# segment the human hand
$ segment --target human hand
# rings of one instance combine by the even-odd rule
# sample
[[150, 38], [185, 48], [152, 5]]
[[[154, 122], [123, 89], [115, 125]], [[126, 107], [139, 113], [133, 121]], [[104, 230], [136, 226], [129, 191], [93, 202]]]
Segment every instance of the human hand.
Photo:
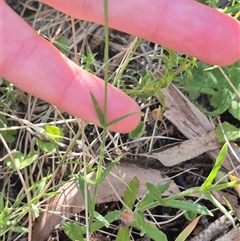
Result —
[[[99, 125], [95, 110], [89, 93], [92, 92], [102, 107], [104, 100], [104, 81], [84, 71], [78, 66], [65, 57], [48, 42], [40, 36], [36, 32], [8, 7], [4, 1], [0, 0], [1, 17], [0, 42], [1, 50], [0, 57], [0, 75], [21, 89], [89, 122]], [[109, 5], [109, 26], [111, 27], [160, 44], [172, 49], [188, 54], [211, 64], [224, 65], [229, 65], [240, 59], [240, 25], [236, 20], [198, 3], [192, 0], [180, 0], [176, 1], [164, 0], [139, 1], [133, 0], [110, 0]], [[109, 85], [108, 94], [108, 110], [107, 115], [108, 121], [130, 113], [137, 113], [113, 125], [108, 129], [119, 132], [128, 132], [136, 127], [140, 119], [140, 110], [137, 104], [129, 97], [113, 86]], [[103, 1], [61, 0], [41, 0], [45, 3], [74, 17], [103, 24], [104, 20]]]

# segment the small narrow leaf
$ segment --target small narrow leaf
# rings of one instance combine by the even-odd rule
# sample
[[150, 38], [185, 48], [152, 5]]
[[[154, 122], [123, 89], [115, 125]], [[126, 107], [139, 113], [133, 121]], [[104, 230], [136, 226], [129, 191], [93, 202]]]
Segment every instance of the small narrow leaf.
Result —
[[130, 131], [129, 137], [133, 139], [137, 139], [141, 137], [145, 129], [145, 123], [141, 122], [140, 122], [138, 126], [131, 132]]
[[146, 222], [145, 227], [145, 234], [153, 240], [156, 241], [168, 241], [167, 238], [167, 236], [165, 234], [152, 224], [148, 222]]
[[146, 223], [142, 214], [138, 212], [133, 213], [136, 215], [134, 215], [135, 217], [135, 221], [134, 221], [130, 224], [134, 226], [133, 227], [137, 228], [140, 232], [140, 236], [143, 236], [145, 233], [145, 227]]
[[116, 123], [129, 117], [140, 113], [138, 112], [132, 112], [134, 113], [130, 113], [119, 117], [107, 123], [106, 126], [108, 127]]
[[34, 214], [34, 217], [37, 218], [39, 217], [39, 210], [37, 206], [35, 204], [31, 203], [32, 210]]
[[120, 226], [119, 230], [118, 231], [117, 238], [116, 236], [116, 241], [130, 241], [130, 229], [126, 226]]
[[[86, 179], [89, 180], [91, 180], [86, 178], [86, 177], [79, 173], [80, 174], [76, 174], [72, 176], [76, 179], [77, 179], [79, 186], [80, 191], [83, 198], [84, 200], [85, 198], [85, 194], [84, 189], [85, 191], [85, 185], [84, 185], [86, 181]], [[88, 208], [90, 213], [92, 214], [92, 207], [94, 206], [93, 204], [89, 190], [87, 188], [88, 202]]]
[[95, 211], [93, 213], [95, 218], [99, 221], [105, 225], [103, 226], [109, 227], [110, 224], [106, 218], [99, 213]]
[[66, 235], [72, 240], [81, 241], [85, 241], [84, 237], [83, 239], [83, 235], [85, 228], [86, 227], [82, 227], [72, 222], [63, 222], [62, 221], [61, 226], [63, 229]]
[[[136, 207], [136, 209], [140, 211], [141, 212], [143, 212], [147, 210], [149, 206], [150, 206], [154, 203], [156, 199], [152, 196], [152, 194], [148, 192], [142, 199], [143, 200], [139, 201]], [[171, 182], [172, 181], [170, 181], [166, 183], [161, 185], [158, 185], [157, 188], [162, 195], [169, 187]], [[156, 206], [158, 205], [157, 203]]]
[[1, 214], [4, 209], [4, 197], [2, 192], [0, 192], [0, 212]]
[[162, 202], [162, 196], [160, 192], [154, 184], [148, 182], [145, 184], [147, 188], [150, 193], [159, 203], [160, 205]]
[[133, 227], [141, 231], [140, 235], [142, 236], [145, 234], [150, 238], [155, 241], [168, 241], [167, 238], [167, 236], [165, 234], [152, 224], [147, 221], [145, 221], [143, 215], [137, 212], [135, 214], [135, 221], [130, 225]]
[[94, 93], [90, 92], [91, 97], [96, 113], [98, 117], [99, 122], [100, 124], [103, 128], [106, 127], [106, 118], [105, 118], [103, 113], [99, 105], [97, 100], [93, 94]]
[[42, 179], [44, 180], [41, 180], [38, 186], [34, 196], [36, 197], [37, 196], [43, 191], [46, 185], [46, 180]]
[[104, 181], [107, 176], [114, 166], [120, 161], [123, 156], [125, 156], [125, 154], [121, 154], [123, 155], [118, 156], [115, 160], [110, 163], [102, 173], [98, 181], [97, 179], [96, 181], [98, 185], [103, 181]]
[[212, 204], [216, 206], [227, 218], [231, 221], [233, 226], [235, 227], [235, 222], [232, 216], [225, 208], [218, 200], [214, 198], [210, 192], [203, 192], [203, 193]]
[[28, 229], [24, 227], [18, 226], [14, 226], [13, 228], [12, 226], [10, 230], [13, 232], [18, 233], [28, 233]]
[[226, 142], [221, 149], [221, 150], [216, 160], [215, 164], [210, 173], [205, 181], [202, 185], [201, 188], [202, 190], [206, 190], [206, 188], [210, 186], [215, 178], [227, 154], [228, 146]]
[[[116, 211], [113, 211], [109, 213], [104, 217], [107, 221], [109, 223], [111, 223], [119, 219], [122, 213], [122, 212], [118, 210], [114, 210]], [[93, 223], [90, 227], [90, 232], [97, 232], [95, 231], [99, 230], [105, 226], [105, 224], [104, 223], [100, 221], [97, 221]]]
[[184, 211], [189, 211], [191, 212], [200, 214], [205, 215], [213, 216], [213, 215], [206, 207], [202, 206], [199, 204], [190, 202], [190, 201], [171, 200], [164, 202], [164, 198], [162, 204], [162, 205], [168, 207], [176, 208], [181, 210]]
[[124, 199], [123, 197], [124, 204], [132, 210], [133, 209], [133, 205], [137, 198], [139, 185], [139, 179], [138, 181], [137, 177], [134, 177], [130, 182], [125, 192], [124, 193]]

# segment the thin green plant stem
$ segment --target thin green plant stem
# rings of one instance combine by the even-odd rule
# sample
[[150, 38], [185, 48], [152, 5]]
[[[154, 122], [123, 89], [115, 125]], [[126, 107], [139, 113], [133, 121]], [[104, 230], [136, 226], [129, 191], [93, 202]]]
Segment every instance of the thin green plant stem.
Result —
[[105, 83], [104, 88], [104, 108], [103, 112], [105, 117], [105, 121], [107, 122], [107, 106], [108, 88], [108, 81], [109, 63], [109, 41], [108, 16], [108, 0], [104, 0], [104, 27], [105, 41], [104, 58], [105, 67], [104, 70], [104, 79]]
[[[85, 217], [86, 235], [86, 239], [87, 241], [90, 240], [89, 227], [88, 210], [88, 186], [87, 182], [84, 182], [84, 193], [85, 211]], [[84, 175], [86, 178], [87, 174], [87, 169], [86, 156], [85, 143], [84, 136], [85, 138], [84, 129], [84, 122], [82, 119], [80, 126], [81, 124], [82, 138], [82, 147], [83, 153], [84, 171]]]
[[[108, 64], [109, 58], [109, 41], [108, 20], [108, 0], [104, 0], [104, 21], [105, 41], [104, 60], [105, 64], [104, 75], [104, 79], [105, 83], [104, 88], [104, 107], [103, 111], [104, 119], [103, 133], [102, 138], [100, 153], [98, 166], [95, 181], [96, 179], [96, 184], [94, 187], [93, 200], [93, 204], [90, 211], [90, 214], [93, 214], [94, 212], [97, 196], [99, 181], [101, 176], [102, 168], [104, 157], [105, 147], [107, 132], [107, 108], [108, 88], [108, 80], [109, 62]], [[93, 215], [90, 215], [89, 221], [89, 225], [91, 226], [93, 219]]]

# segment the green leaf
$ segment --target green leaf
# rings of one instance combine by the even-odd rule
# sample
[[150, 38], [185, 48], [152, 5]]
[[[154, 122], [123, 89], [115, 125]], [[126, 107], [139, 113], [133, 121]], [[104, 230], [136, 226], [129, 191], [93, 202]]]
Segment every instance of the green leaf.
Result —
[[234, 117], [240, 121], [240, 102], [234, 101], [233, 100], [230, 104], [230, 105], [228, 109], [228, 110], [233, 116]]
[[130, 231], [128, 227], [126, 226], [120, 226], [119, 230], [118, 231], [117, 238], [116, 236], [116, 241], [130, 241]]
[[41, 180], [38, 186], [34, 196], [36, 197], [37, 196], [43, 191], [46, 185], [46, 180], [42, 179], [44, 180]]
[[13, 164], [11, 158], [11, 157], [6, 158], [5, 161], [6, 165], [10, 167], [10, 168], [15, 170], [15, 166], [16, 165], [16, 168], [20, 170], [23, 169], [28, 166], [32, 163], [37, 159], [38, 155], [36, 151], [31, 151], [25, 159], [24, 154], [19, 151], [15, 151], [17, 152], [13, 153], [13, 158], [14, 158], [15, 165]]
[[169, 200], [165, 202], [164, 203], [164, 198], [162, 204], [162, 205], [168, 207], [176, 208], [181, 210], [184, 211], [188, 211], [204, 215], [208, 215], [213, 216], [213, 215], [206, 207], [202, 206], [201, 205], [196, 203], [192, 203], [191, 201], [187, 201], [173, 200]]
[[[155, 200], [155, 198], [148, 192], [141, 200], [136, 206], [136, 210], [140, 211], [138, 212], [143, 212], [147, 210], [150, 205], [151, 207], [151, 205]], [[157, 203], [156, 207], [158, 205]]]
[[137, 198], [139, 186], [139, 179], [138, 181], [137, 177], [134, 177], [130, 182], [127, 188], [124, 193], [124, 199], [123, 197], [124, 204], [132, 210], [133, 209], [133, 205]]
[[48, 153], [52, 153], [56, 152], [56, 145], [52, 143], [48, 142], [40, 141], [42, 140], [37, 139], [36, 142], [37, 146], [44, 152]]
[[159, 202], [160, 205], [162, 202], [162, 196], [158, 189], [154, 184], [148, 182], [144, 184], [146, 185], [146, 186], [151, 195]]
[[[150, 192], [148, 192], [138, 203], [136, 206], [136, 210], [141, 211], [139, 212], [143, 212], [147, 210], [149, 206], [153, 206], [152, 205], [155, 201], [156, 200]], [[168, 182], [164, 184], [160, 185], [159, 185], [156, 187], [161, 194], [162, 194], [169, 188], [171, 181]], [[156, 207], [158, 204], [159, 203], [156, 203]]]
[[103, 226], [109, 227], [110, 224], [106, 218], [97, 212], [95, 210], [93, 213], [95, 218], [99, 221], [105, 225]]
[[19, 233], [28, 233], [28, 229], [24, 227], [18, 226], [13, 226], [15, 227], [11, 227], [10, 229], [12, 232]]
[[72, 175], [74, 178], [78, 180], [80, 186], [84, 184], [84, 182], [85, 182], [92, 185], [96, 185], [96, 181], [89, 178], [80, 173], [78, 174], [74, 174]]
[[[190, 211], [186, 211], [185, 213], [184, 211], [184, 215], [187, 220], [191, 222], [192, 221], [196, 218], [197, 214], [194, 210], [194, 212]], [[190, 199], [189, 202], [193, 203], [192, 199], [191, 201]]]
[[[76, 179], [77, 179], [79, 186], [81, 194], [83, 198], [84, 200], [85, 198], [85, 184], [86, 180], [91, 180], [89, 179], [88, 179], [83, 175], [80, 173], [79, 174], [75, 174], [72, 176]], [[89, 190], [87, 188], [88, 202], [88, 208], [91, 214], [94, 214], [92, 213], [93, 209], [93, 205], [94, 207], [92, 200]]]
[[228, 108], [232, 100], [232, 93], [227, 89], [222, 89], [218, 91], [210, 98], [210, 102], [213, 107], [215, 107], [216, 110], [212, 111], [213, 112], [205, 111], [204, 112], [211, 116], [216, 116], [221, 114], [225, 112]]
[[137, 139], [141, 137], [145, 129], [145, 123], [141, 122], [140, 122], [138, 126], [131, 132], [130, 131], [129, 137], [132, 139]]
[[204, 183], [202, 184], [201, 189], [203, 191], [210, 186], [218, 173], [227, 154], [228, 146], [226, 142], [221, 149], [221, 150], [212, 169], [210, 173]]
[[132, 222], [131, 225], [132, 226], [136, 228], [140, 231], [140, 236], [143, 236], [145, 233], [145, 227], [146, 223], [142, 214], [138, 212], [136, 212], [134, 213], [135, 221]]
[[[111, 212], [104, 216], [105, 220], [107, 220], [108, 223], [111, 223], [119, 219], [122, 213], [122, 212], [118, 210], [115, 210]], [[90, 232], [97, 232], [95, 231], [99, 230], [105, 226], [105, 224], [104, 223], [100, 221], [97, 221], [93, 223], [90, 227]]]
[[229, 141], [235, 141], [239, 139], [240, 139], [240, 129], [232, 125], [227, 122], [225, 122], [221, 124], [222, 128], [219, 126], [217, 126], [216, 131], [216, 138], [217, 138], [219, 142], [223, 143], [227, 142], [226, 141], [222, 132], [222, 129], [223, 129], [226, 136]]
[[145, 229], [145, 234], [153, 240], [156, 241], [167, 241], [167, 236], [161, 231], [159, 229], [148, 222], [146, 222]]
[[142, 90], [136, 93], [136, 97], [143, 99], [146, 99], [151, 96], [154, 95], [155, 91], [151, 90], [143, 92], [145, 91]]
[[103, 126], [103, 128], [106, 127], [106, 119], [99, 105], [97, 100], [93, 94], [94, 93], [90, 92], [91, 97], [96, 113], [98, 117], [99, 122], [102, 128]]
[[39, 217], [39, 212], [38, 208], [35, 204], [31, 203], [31, 207], [34, 214], [34, 217], [37, 218]]
[[118, 122], [127, 118], [136, 114], [139, 114], [139, 112], [132, 112], [134, 113], [130, 113], [119, 117], [111, 121], [106, 124], [106, 127], [108, 127]]
[[236, 3], [235, 5], [227, 7], [224, 11], [226, 13], [232, 13], [240, 11], [240, 3]]
[[196, 212], [188, 211], [187, 210], [184, 214], [185, 218], [189, 221], [192, 221], [196, 218], [197, 214]]
[[56, 40], [54, 44], [55, 47], [61, 52], [65, 55], [67, 55], [69, 52], [69, 43], [68, 39], [64, 36], [59, 36]]
[[4, 193], [0, 192], [0, 214], [4, 209], [4, 199], [3, 194]]
[[[190, 84], [187, 81], [187, 74], [183, 75], [183, 78], [187, 84], [182, 89], [187, 92], [190, 100], [196, 100], [201, 95], [207, 96], [204, 99], [210, 98], [210, 103], [214, 108], [215, 110], [211, 112], [206, 110], [205, 107], [199, 107], [203, 112], [211, 116], [216, 116], [226, 111], [230, 105], [231, 101], [232, 101], [236, 98], [236, 94], [232, 88], [226, 80], [219, 68], [211, 66], [199, 61], [196, 66], [194, 66], [192, 70], [192, 74], [194, 77]], [[226, 75], [231, 81], [231, 83], [237, 91], [240, 91], [239, 79], [240, 71], [239, 64], [239, 60], [237, 63], [231, 66], [226, 67], [222, 67], [222, 69]]]
[[63, 229], [65, 233], [71, 240], [78, 241], [85, 241], [84, 237], [83, 236], [83, 232], [84, 234], [85, 227], [81, 227], [78, 225], [72, 222], [63, 222], [62, 221], [61, 226]]
[[[13, 157], [16, 165], [18, 168], [23, 160], [24, 160], [24, 156], [20, 151], [16, 151], [17, 152], [13, 153]], [[13, 165], [11, 157], [7, 157], [4, 161], [6, 165], [12, 169], [15, 169], [14, 165]]]
[[[14, 142], [15, 140], [15, 136], [17, 133], [17, 131], [15, 130], [8, 130], [4, 131], [0, 131], [0, 133], [3, 137], [6, 142], [10, 144]], [[7, 127], [7, 119], [5, 115], [1, 114], [0, 115], [0, 128], [4, 128]]]
[[46, 129], [47, 135], [49, 138], [50, 139], [57, 142], [62, 142], [63, 138], [63, 133], [61, 129], [55, 126], [45, 125], [47, 126], [44, 126], [45, 131]]
[[23, 163], [22, 161], [19, 168], [20, 170], [23, 169], [33, 163], [38, 157], [38, 153], [36, 151], [32, 151], [26, 156], [28, 157], [24, 158]]
[[225, 208], [218, 200], [214, 198], [210, 192], [203, 192], [203, 193], [212, 204], [220, 210], [232, 223], [235, 228], [235, 222], [232, 216]]
[[156, 227], [154, 226], [150, 223], [144, 220], [144, 219], [143, 215], [137, 212], [135, 214], [135, 222], [134, 220], [131, 224], [131, 226], [141, 231], [140, 235], [142, 236], [145, 234], [153, 240], [156, 241], [167, 241], [167, 238], [165, 234]]
[[105, 170], [102, 172], [100, 177], [99, 180], [96, 180], [98, 185], [105, 180], [105, 179], [115, 165], [120, 161], [123, 156], [125, 156], [125, 154], [123, 154], [119, 156], [107, 166]]

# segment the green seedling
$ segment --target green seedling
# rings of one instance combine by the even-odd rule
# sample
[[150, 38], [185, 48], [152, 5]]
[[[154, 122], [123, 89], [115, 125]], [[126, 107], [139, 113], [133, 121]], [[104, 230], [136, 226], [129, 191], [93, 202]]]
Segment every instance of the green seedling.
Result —
[[36, 143], [37, 145], [42, 151], [47, 152], [56, 152], [57, 147], [56, 143], [58, 142], [62, 142], [63, 138], [63, 134], [61, 129], [55, 126], [46, 125], [43, 129], [43, 132], [38, 133], [36, 137], [37, 137]]
[[[13, 143], [15, 140], [15, 136], [17, 133], [17, 131], [15, 130], [0, 130], [0, 133], [3, 137], [7, 143]], [[7, 126], [7, 120], [5, 115], [1, 114], [0, 115], [0, 129], [1, 129], [7, 128], [8, 124]]]
[[[5, 159], [5, 164], [9, 167], [14, 170], [18, 169], [21, 170], [32, 164], [38, 157], [38, 153], [35, 151], [30, 151], [30, 152], [25, 158], [24, 154], [19, 151], [15, 151], [17, 152], [13, 153], [11, 158], [10, 156]], [[12, 156], [13, 158], [13, 160], [12, 161]]]

